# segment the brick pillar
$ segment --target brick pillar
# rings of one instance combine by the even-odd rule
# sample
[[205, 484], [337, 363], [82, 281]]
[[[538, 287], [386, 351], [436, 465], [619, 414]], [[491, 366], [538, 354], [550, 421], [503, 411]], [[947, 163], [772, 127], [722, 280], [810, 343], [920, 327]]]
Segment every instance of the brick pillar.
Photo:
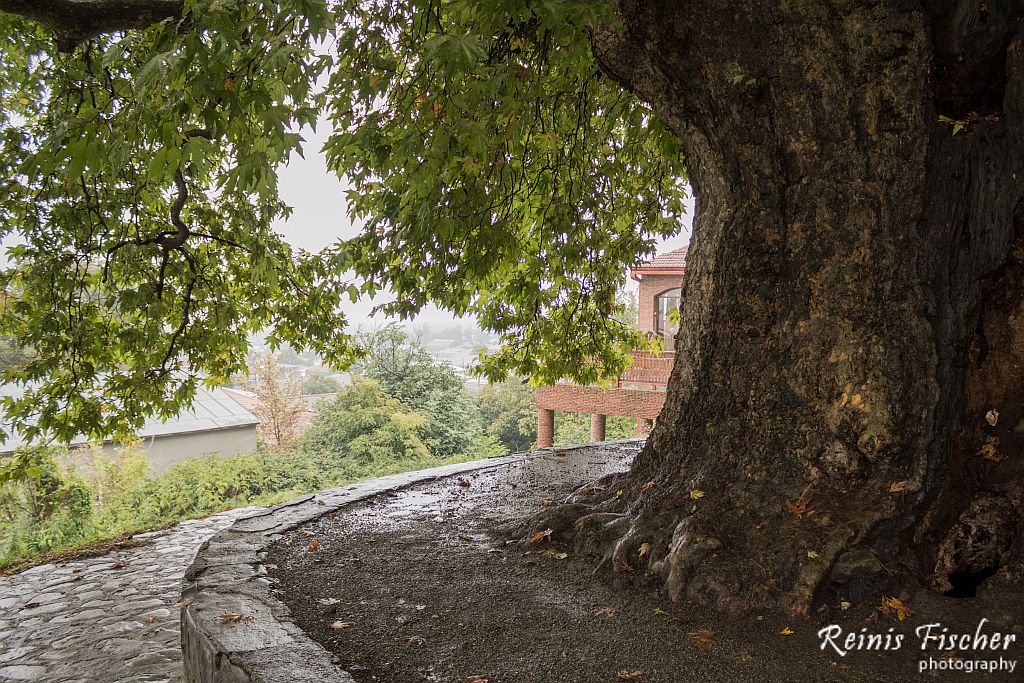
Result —
[[591, 414], [590, 442], [600, 442], [605, 440], [606, 428], [606, 416], [602, 414], [595, 413]]
[[650, 432], [654, 422], [650, 419], [637, 417], [635, 422], [636, 426], [636, 435], [639, 437], [646, 437]]
[[549, 448], [553, 446], [554, 432], [554, 410], [537, 407], [537, 448]]

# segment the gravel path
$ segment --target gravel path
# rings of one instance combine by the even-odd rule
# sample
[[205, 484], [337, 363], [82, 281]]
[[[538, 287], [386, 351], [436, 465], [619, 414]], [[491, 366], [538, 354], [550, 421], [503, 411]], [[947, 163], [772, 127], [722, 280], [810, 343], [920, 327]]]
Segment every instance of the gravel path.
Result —
[[204, 541], [237, 519], [261, 508], [241, 508], [198, 520], [186, 521], [171, 529], [138, 535], [134, 538], [151, 540], [145, 545], [83, 560], [38, 566], [0, 580], [0, 681], [44, 681], [51, 683], [90, 681], [106, 683], [181, 682], [178, 603], [183, 573]]

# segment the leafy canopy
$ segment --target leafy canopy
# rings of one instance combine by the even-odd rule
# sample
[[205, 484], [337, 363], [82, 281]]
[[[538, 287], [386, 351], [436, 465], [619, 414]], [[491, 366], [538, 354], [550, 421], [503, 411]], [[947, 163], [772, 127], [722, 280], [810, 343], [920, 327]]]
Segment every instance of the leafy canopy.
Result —
[[[139, 30], [101, 35], [63, 53], [44, 29], [24, 19], [0, 14], [0, 237], [15, 248], [4, 271], [0, 334], [33, 353], [4, 372], [4, 379], [27, 384], [23, 399], [6, 399], [7, 428], [64, 438], [128, 433], [150, 413], [168, 416], [192, 398], [198, 381], [218, 382], [243, 369], [249, 334], [268, 329], [271, 343], [312, 350], [341, 366], [361, 353], [338, 307], [342, 300], [390, 290], [385, 312], [409, 318], [430, 301], [459, 314], [475, 314], [484, 328], [502, 335], [503, 350], [481, 360], [484, 372], [497, 379], [513, 371], [549, 382], [567, 376], [585, 382], [621, 369], [627, 351], [643, 342], [632, 329], [613, 318], [614, 295], [628, 267], [653, 250], [655, 237], [677, 232], [684, 190], [678, 143], [647, 108], [600, 73], [589, 50], [588, 31], [612, 17], [599, 3], [563, 0], [186, 0], [184, 16]], [[334, 129], [325, 148], [332, 168], [353, 185], [349, 211], [366, 226], [361, 236], [314, 255], [294, 251], [270, 226], [290, 213], [278, 194], [277, 173], [292, 153], [302, 153], [301, 129], [327, 117]]]
[[486, 445], [482, 443], [481, 415], [473, 398], [466, 389], [462, 380], [450, 366], [437, 363], [417, 341], [412, 339], [395, 324], [390, 324], [380, 329], [361, 336], [361, 341], [366, 350], [366, 357], [355, 366], [358, 373], [378, 383], [383, 393], [426, 417], [421, 433], [432, 454], [437, 457], [450, 457], [477, 452]]

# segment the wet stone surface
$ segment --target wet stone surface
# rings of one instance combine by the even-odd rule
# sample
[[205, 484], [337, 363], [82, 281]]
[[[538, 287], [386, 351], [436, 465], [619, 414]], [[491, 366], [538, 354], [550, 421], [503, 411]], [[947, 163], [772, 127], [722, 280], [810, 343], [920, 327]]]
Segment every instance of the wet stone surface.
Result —
[[77, 561], [37, 566], [0, 580], [0, 681], [43, 681], [50, 683], [89, 681], [116, 683], [181, 681], [181, 657], [179, 643], [179, 602], [182, 575], [203, 542], [238, 519], [261, 508], [245, 508], [221, 513], [205, 519], [186, 521], [171, 529], [136, 536], [150, 541], [143, 545]]

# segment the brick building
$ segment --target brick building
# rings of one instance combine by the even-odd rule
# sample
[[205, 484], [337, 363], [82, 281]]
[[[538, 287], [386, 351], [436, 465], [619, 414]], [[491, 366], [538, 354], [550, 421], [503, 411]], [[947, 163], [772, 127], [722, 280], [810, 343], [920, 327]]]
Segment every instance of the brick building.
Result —
[[553, 443], [555, 411], [591, 413], [591, 441], [604, 441], [606, 417], [610, 415], [636, 418], [637, 435], [645, 436], [663, 407], [667, 382], [674, 363], [674, 339], [677, 329], [668, 312], [679, 308], [681, 279], [685, 268], [687, 248], [683, 247], [657, 256], [651, 261], [633, 270], [630, 277], [639, 282], [637, 326], [640, 330], [661, 337], [666, 351], [660, 354], [635, 352], [633, 362], [616, 381], [613, 388], [559, 384], [539, 388], [536, 396], [538, 424], [538, 448], [550, 447]]

